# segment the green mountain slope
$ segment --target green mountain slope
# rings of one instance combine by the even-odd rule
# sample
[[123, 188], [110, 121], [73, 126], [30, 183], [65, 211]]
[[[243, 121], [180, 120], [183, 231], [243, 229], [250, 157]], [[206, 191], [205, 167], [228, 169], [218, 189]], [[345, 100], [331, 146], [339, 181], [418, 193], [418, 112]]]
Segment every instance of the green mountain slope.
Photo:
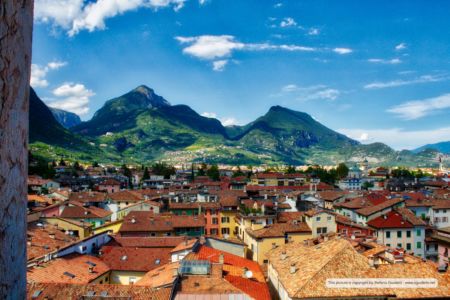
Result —
[[428, 149], [432, 149], [440, 152], [446, 154], [450, 154], [450, 141], [445, 141], [447, 142], [441, 142], [433, 144], [428, 144], [420, 147], [412, 151], [415, 153], [418, 153], [424, 150]]
[[[46, 146], [40, 152], [47, 152], [54, 156], [63, 153], [76, 157], [82, 157], [102, 161], [143, 163], [156, 160], [164, 160], [174, 164], [187, 163], [192, 161], [234, 164], [317, 164], [332, 165], [342, 161], [357, 162], [367, 158], [372, 164], [387, 165], [427, 165], [435, 163], [437, 151], [423, 151], [417, 154], [410, 151], [399, 152], [381, 143], [364, 145], [330, 129], [313, 119], [310, 115], [278, 106], [271, 107], [265, 115], [246, 125], [225, 127], [216, 119], [203, 117], [186, 105], [172, 105], [148, 87], [142, 85], [119, 97], [109, 100], [94, 114], [93, 118], [72, 128], [68, 131], [57, 123], [44, 103], [39, 102], [40, 108], [30, 114], [30, 121], [36, 129], [31, 133], [30, 139], [35, 147], [37, 142]], [[42, 117], [45, 113], [44, 119], [52, 118], [51, 122], [42, 122]]]
[[81, 119], [80, 118], [77, 114], [60, 109], [51, 107], [49, 107], [50, 110], [56, 120], [59, 123], [65, 128], [70, 128], [75, 126], [81, 123]]
[[100, 149], [94, 146], [86, 139], [66, 129], [60, 124], [56, 120], [53, 114], [43, 101], [38, 97], [34, 90], [30, 87], [30, 92], [29, 107], [30, 111], [29, 118], [29, 140], [30, 148], [33, 154], [52, 159], [58, 158], [62, 156], [69, 157], [76, 159], [88, 160], [100, 158], [106, 160], [115, 158], [106, 154]]

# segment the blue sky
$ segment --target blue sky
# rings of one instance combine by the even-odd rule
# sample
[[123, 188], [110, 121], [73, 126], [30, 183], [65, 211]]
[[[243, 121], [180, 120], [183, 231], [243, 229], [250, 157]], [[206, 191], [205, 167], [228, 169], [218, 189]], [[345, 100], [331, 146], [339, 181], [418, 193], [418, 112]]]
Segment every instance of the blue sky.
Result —
[[365, 143], [381, 141], [397, 149], [409, 149], [426, 144], [450, 139], [450, 1], [328, 1], [134, 0], [36, 0], [33, 45], [32, 85], [47, 104], [78, 113], [86, 121], [108, 100], [125, 93], [141, 84], [146, 84], [173, 104], [187, 104], [201, 114], [218, 118], [225, 124], [245, 124], [266, 113], [270, 106], [279, 105], [308, 113], [327, 126]]

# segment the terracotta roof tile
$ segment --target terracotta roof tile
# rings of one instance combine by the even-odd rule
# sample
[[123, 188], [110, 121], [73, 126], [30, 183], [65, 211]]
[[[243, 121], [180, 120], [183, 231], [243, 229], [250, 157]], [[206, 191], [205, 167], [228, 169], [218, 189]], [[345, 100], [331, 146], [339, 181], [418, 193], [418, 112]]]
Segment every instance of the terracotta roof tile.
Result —
[[306, 223], [302, 222], [294, 223], [290, 222], [288, 223], [276, 223], [257, 230], [246, 229], [247, 233], [251, 236], [255, 238], [284, 237], [288, 233], [311, 233], [311, 229], [309, 227]]
[[[73, 254], [52, 260], [38, 267], [35, 267], [27, 272], [27, 278], [28, 282], [59, 283], [70, 283], [87, 284], [110, 270], [109, 266], [97, 257], [88, 255]], [[89, 267], [95, 264], [93, 272], [90, 272]]]
[[132, 271], [142, 271], [147, 272], [167, 263], [170, 261], [170, 248], [136, 248], [112, 246], [103, 246], [101, 249], [101, 254], [100, 258], [104, 263], [108, 265], [111, 270]]

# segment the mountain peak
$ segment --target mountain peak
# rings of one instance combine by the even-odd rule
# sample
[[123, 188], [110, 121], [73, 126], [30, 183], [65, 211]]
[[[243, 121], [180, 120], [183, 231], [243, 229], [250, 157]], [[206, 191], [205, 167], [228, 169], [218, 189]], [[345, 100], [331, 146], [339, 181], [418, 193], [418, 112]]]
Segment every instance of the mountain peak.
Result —
[[145, 85], [139, 85], [139, 86], [132, 90], [131, 93], [136, 93], [140, 95], [144, 96], [147, 101], [148, 106], [153, 107], [170, 106], [170, 104], [167, 100], [160, 96], [155, 93], [153, 89]]

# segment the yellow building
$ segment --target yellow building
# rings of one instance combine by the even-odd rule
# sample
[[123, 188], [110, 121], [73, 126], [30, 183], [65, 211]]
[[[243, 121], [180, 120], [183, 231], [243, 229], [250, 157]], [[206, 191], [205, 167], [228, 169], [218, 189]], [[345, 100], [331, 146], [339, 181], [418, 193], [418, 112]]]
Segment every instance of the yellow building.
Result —
[[245, 244], [249, 245], [248, 240], [248, 234], [246, 230], [249, 229], [254, 231], [260, 229], [264, 228], [266, 226], [274, 224], [276, 216], [274, 215], [255, 214], [250, 214], [246, 215], [239, 213], [236, 217], [236, 225], [238, 229], [237, 235], [239, 239], [243, 241]]
[[278, 173], [259, 173], [254, 175], [251, 179], [251, 185], [266, 186], [298, 186], [303, 185], [306, 181], [306, 175], [299, 173], [288, 174]]
[[312, 238], [312, 231], [306, 223], [294, 221], [289, 223], [278, 223], [255, 230], [248, 228], [246, 230], [247, 236], [246, 234], [248, 248], [247, 257], [261, 264], [267, 263], [268, 259], [267, 255], [271, 250], [276, 248], [289, 242], [300, 242], [304, 240]]
[[115, 284], [126, 285], [133, 284], [140, 280], [147, 272], [135, 271], [123, 271], [115, 270], [110, 272], [110, 284]]
[[123, 220], [118, 220], [113, 222], [107, 223], [101, 226], [94, 229], [93, 232], [95, 234], [110, 231], [113, 233], [118, 233], [121, 226], [123, 222]]
[[313, 237], [316, 237], [322, 234], [335, 233], [337, 232], [337, 226], [335, 216], [334, 214], [325, 211], [317, 210], [311, 210], [304, 213], [303, 221], [307, 223], [310, 228], [311, 228]]
[[235, 210], [221, 210], [219, 214], [220, 219], [219, 228], [219, 235], [223, 237], [229, 237], [236, 238], [237, 236], [237, 224], [235, 218], [236, 220], [237, 211]]
[[80, 239], [84, 239], [92, 234], [92, 224], [85, 222], [75, 221], [75, 220], [57, 217], [50, 217], [44, 219], [45, 221], [46, 222], [53, 225], [57, 225], [58, 229], [63, 230], [74, 236], [78, 236]]

